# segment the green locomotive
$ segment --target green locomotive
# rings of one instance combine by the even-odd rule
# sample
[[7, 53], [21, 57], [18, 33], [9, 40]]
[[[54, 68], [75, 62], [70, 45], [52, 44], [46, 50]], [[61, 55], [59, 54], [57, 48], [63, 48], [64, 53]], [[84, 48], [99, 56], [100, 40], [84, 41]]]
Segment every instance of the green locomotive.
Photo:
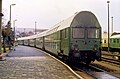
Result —
[[[34, 43], [34, 47], [35, 46], [42, 49], [52, 52], [52, 53], [57, 55], [65, 59], [70, 59], [71, 61], [84, 62], [88, 64], [92, 61], [96, 60], [94, 59], [100, 60], [101, 58], [101, 27], [95, 15], [92, 13], [88, 11], [83, 11], [78, 13], [77, 13], [65, 20], [64, 20], [57, 24], [55, 26], [44, 32], [36, 35], [31, 36], [30, 38], [24, 39], [26, 37], [17, 39], [20, 40], [18, 41], [25, 40], [23, 42], [23, 44], [26, 39], [31, 44], [27, 44], [30, 45]], [[32, 42], [29, 41], [31, 40]], [[34, 41], [36, 42], [33, 42]]]

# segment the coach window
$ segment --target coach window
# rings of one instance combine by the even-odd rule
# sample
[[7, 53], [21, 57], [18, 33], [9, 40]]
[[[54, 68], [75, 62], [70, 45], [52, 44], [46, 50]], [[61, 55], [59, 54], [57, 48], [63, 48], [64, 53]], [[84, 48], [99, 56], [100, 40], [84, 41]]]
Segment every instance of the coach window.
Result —
[[119, 43], [119, 39], [117, 39], [117, 43]]
[[88, 38], [99, 38], [99, 29], [95, 28], [89, 28], [88, 31]]
[[68, 38], [68, 29], [66, 27], [65, 32], [65, 38]]
[[116, 43], [116, 39], [113, 39], [113, 42]]
[[72, 37], [77, 39], [78, 38], [84, 38], [84, 28], [76, 28], [78, 27], [72, 29]]
[[66, 29], [64, 29], [64, 38], [66, 38]]
[[65, 30], [62, 30], [62, 35], [61, 33], [62, 39], [68, 38], [67, 37], [67, 29], [63, 29]]

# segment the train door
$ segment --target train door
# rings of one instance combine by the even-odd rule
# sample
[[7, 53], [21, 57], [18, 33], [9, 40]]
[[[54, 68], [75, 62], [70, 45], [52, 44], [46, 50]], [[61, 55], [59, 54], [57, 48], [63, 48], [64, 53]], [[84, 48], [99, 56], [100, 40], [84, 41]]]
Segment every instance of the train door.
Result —
[[61, 30], [60, 35], [60, 41], [61, 39], [60, 44], [60, 48], [62, 54], [63, 52], [63, 55], [68, 55], [69, 51], [69, 33], [68, 35], [69, 31], [69, 28], [68, 28]]

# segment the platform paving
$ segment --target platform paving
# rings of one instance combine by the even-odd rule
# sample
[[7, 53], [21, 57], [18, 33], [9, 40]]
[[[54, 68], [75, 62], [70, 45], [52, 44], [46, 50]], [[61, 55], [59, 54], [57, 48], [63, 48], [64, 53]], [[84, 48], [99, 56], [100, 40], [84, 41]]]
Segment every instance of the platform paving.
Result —
[[7, 56], [7, 57], [4, 58], [7, 60], [1, 61], [0, 62], [0, 79], [79, 79], [79, 78], [75, 76], [71, 71], [70, 73], [70, 70], [62, 64], [45, 54], [41, 51], [38, 49], [30, 47], [24, 46], [19, 46], [15, 48], [15, 52], [13, 49]]

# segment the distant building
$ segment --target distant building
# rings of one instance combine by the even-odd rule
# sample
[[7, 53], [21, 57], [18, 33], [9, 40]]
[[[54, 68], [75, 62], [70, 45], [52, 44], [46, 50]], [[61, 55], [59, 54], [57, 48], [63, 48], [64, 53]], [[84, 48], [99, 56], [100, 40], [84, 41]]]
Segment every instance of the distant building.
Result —
[[[34, 28], [16, 28], [15, 30], [16, 36], [15, 34], [16, 38], [19, 37], [23, 37], [33, 35], [35, 34], [35, 32]], [[37, 29], [36, 32], [39, 33], [40, 33], [47, 30], [48, 29]]]

